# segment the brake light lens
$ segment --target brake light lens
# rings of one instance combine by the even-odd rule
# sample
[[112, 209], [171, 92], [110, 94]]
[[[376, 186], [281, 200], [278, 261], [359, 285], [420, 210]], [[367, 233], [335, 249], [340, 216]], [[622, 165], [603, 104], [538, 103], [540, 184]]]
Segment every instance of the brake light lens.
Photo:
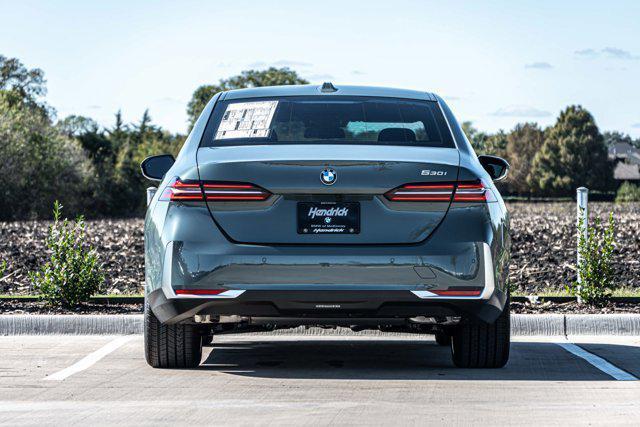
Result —
[[217, 182], [210, 183], [205, 181], [203, 184], [203, 190], [207, 201], [261, 201], [265, 200], [271, 196], [271, 193], [263, 189], [252, 184], [244, 184]]
[[252, 184], [244, 183], [215, 182], [201, 181], [190, 181], [177, 179], [166, 187], [160, 199], [166, 201], [262, 201], [267, 199], [271, 196], [270, 192]]
[[176, 289], [175, 292], [178, 295], [218, 295], [226, 291], [226, 289]]
[[417, 183], [415, 184], [407, 184], [390, 191], [385, 194], [386, 198], [391, 201], [424, 202], [450, 202], [454, 188], [454, 183]]
[[464, 182], [458, 183], [454, 196], [454, 202], [493, 202], [497, 200], [491, 189], [484, 185], [485, 184], [480, 180], [473, 182]]
[[429, 291], [440, 296], [464, 296], [469, 297], [476, 296], [480, 296], [482, 291], [481, 289], [467, 290], [453, 290], [432, 290]]
[[170, 201], [202, 201], [203, 199], [202, 191], [199, 182], [195, 181], [186, 181], [176, 180], [165, 188], [159, 200]]
[[479, 180], [477, 181], [469, 181], [454, 183], [420, 183], [406, 184], [390, 191], [385, 194], [386, 198], [391, 201], [406, 202], [489, 202], [497, 201], [492, 191]]

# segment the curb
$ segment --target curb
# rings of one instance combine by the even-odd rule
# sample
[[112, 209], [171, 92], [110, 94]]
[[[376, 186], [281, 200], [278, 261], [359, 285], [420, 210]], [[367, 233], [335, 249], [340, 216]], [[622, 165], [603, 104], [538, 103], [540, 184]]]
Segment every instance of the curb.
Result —
[[0, 315], [0, 336], [5, 335], [53, 335], [57, 334], [64, 335], [118, 335], [141, 334], [143, 329], [143, 315]]
[[614, 315], [600, 314], [588, 315], [566, 314], [566, 328], [565, 335], [640, 335], [640, 314], [618, 314]]
[[[143, 334], [143, 315], [0, 315], [0, 336], [17, 335], [116, 335]], [[542, 335], [549, 336], [582, 335], [623, 335], [640, 336], [640, 314], [607, 314], [603, 315], [557, 314], [540, 315], [534, 314], [514, 314], [511, 318], [511, 335], [520, 336]], [[369, 335], [392, 336], [399, 334], [373, 331], [354, 332], [347, 328], [329, 329], [299, 327], [292, 329], [278, 330], [266, 334], [283, 335]]]

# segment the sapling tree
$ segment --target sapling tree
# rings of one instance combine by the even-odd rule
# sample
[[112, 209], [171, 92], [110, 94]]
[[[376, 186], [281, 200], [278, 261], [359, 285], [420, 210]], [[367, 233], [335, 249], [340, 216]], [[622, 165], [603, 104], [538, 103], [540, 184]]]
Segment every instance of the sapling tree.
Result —
[[612, 266], [615, 246], [615, 222], [611, 211], [606, 225], [596, 216], [593, 226], [588, 226], [581, 217], [578, 223], [578, 229], [582, 231], [587, 226], [586, 233], [580, 232], [578, 239], [578, 249], [580, 261], [577, 267], [580, 280], [572, 283], [567, 287], [568, 292], [576, 296], [583, 302], [587, 304], [596, 305], [604, 303], [615, 287], [614, 271]]

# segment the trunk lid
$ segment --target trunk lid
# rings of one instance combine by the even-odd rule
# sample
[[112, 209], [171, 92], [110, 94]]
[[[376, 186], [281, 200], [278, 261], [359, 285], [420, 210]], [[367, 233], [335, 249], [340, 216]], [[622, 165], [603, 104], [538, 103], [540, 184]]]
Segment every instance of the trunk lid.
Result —
[[[266, 189], [274, 195], [267, 200], [259, 202], [207, 202], [212, 217], [224, 233], [234, 242], [262, 244], [410, 244], [425, 240], [444, 218], [449, 206], [448, 202], [405, 203], [388, 201], [384, 196], [387, 191], [408, 183], [454, 182], [458, 178], [459, 154], [457, 149], [402, 146], [342, 145], [317, 144], [283, 145], [249, 145], [198, 148], [197, 157], [200, 180], [250, 183]], [[301, 218], [314, 206], [318, 209], [336, 207], [333, 212], [346, 205], [350, 211], [349, 216], [359, 215], [359, 229], [350, 234], [305, 234]], [[330, 169], [337, 179], [332, 185], [325, 185], [321, 180], [321, 173]]]

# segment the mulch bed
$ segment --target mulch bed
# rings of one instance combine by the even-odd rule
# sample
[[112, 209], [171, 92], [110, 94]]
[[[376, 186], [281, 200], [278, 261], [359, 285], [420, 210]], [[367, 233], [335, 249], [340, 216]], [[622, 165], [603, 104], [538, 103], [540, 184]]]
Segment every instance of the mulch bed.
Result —
[[42, 302], [22, 301], [0, 300], [0, 315], [19, 314], [38, 314], [42, 315], [59, 314], [141, 314], [143, 311], [143, 304], [114, 304], [86, 303], [77, 308], [71, 309], [59, 307], [50, 307]]
[[[512, 247], [509, 279], [522, 294], [538, 294], [545, 290], [564, 290], [565, 285], [576, 280], [575, 264], [576, 260], [576, 204], [571, 202], [561, 203], [512, 203], [507, 205], [511, 218], [511, 229]], [[618, 283], [623, 286], [633, 288], [640, 288], [640, 203], [615, 204], [611, 203], [589, 203], [589, 210], [592, 217], [597, 215], [606, 222], [609, 212], [613, 211], [616, 222], [616, 247], [614, 253], [614, 270]]]
[[[107, 275], [105, 287], [100, 293], [109, 294], [141, 294], [144, 281], [144, 254], [143, 219], [132, 219], [87, 220], [87, 236], [89, 243], [95, 247], [101, 257]], [[0, 293], [25, 294], [33, 294], [27, 272], [36, 270], [47, 261], [47, 252], [45, 241], [50, 221], [20, 221], [18, 222], [0, 222], [0, 263], [3, 259], [8, 263], [4, 278], [0, 279]]]
[[[575, 204], [570, 202], [556, 203], [509, 203], [508, 208], [511, 215], [512, 258], [509, 275], [510, 280], [522, 294], [535, 294], [547, 290], [563, 290], [565, 285], [575, 280], [575, 249], [576, 245]], [[87, 220], [87, 236], [99, 252], [105, 265], [107, 281], [101, 293], [112, 294], [141, 294], [144, 281], [143, 219]], [[49, 221], [21, 221], [17, 222], [0, 222], [0, 262], [4, 260], [9, 264], [0, 282], [0, 293], [33, 294], [27, 272], [35, 270], [46, 261], [47, 253], [44, 244]], [[619, 285], [640, 289], [640, 203], [629, 203], [617, 205], [610, 203], [590, 203], [590, 213], [606, 218], [609, 211], [613, 210], [617, 223], [615, 259], [614, 267]]]

